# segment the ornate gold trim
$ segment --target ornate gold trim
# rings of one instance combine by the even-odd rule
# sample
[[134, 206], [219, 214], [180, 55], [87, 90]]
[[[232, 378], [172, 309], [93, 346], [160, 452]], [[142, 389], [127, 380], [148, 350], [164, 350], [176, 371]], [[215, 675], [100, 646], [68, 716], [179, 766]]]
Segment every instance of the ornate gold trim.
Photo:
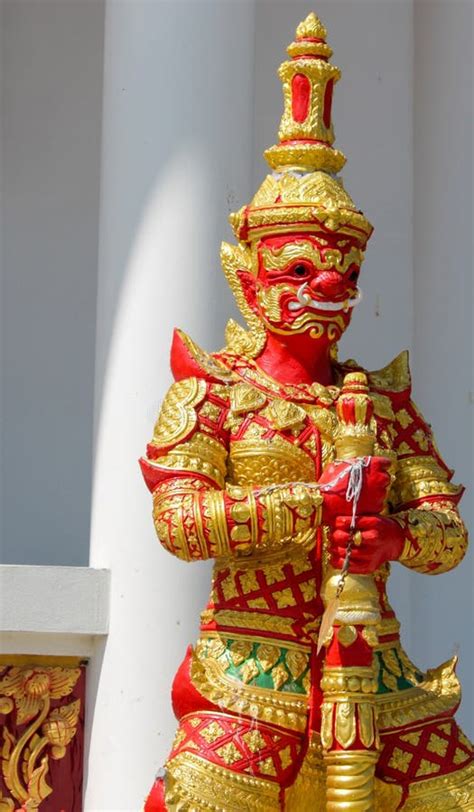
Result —
[[202, 695], [220, 707], [241, 714], [250, 716], [270, 724], [276, 724], [303, 733], [306, 727], [308, 709], [306, 696], [291, 692], [278, 692], [273, 690], [250, 686], [228, 677], [219, 663], [211, 659], [200, 661], [194, 651], [191, 666], [191, 676], [193, 684]]
[[0, 666], [25, 666], [36, 667], [34, 666], [53, 667], [58, 666], [64, 668], [75, 668], [88, 663], [88, 658], [75, 656], [53, 655], [13, 654], [0, 654]]
[[433, 669], [428, 670], [424, 681], [417, 686], [397, 694], [380, 694], [376, 696], [378, 727], [382, 730], [403, 727], [426, 718], [453, 711], [459, 703], [461, 698], [461, 687], [454, 670], [458, 658], [454, 658]]
[[259, 643], [265, 645], [274, 645], [283, 648], [303, 652], [305, 655], [310, 653], [312, 645], [298, 642], [294, 640], [284, 640], [267, 637], [250, 632], [247, 634], [234, 631], [230, 632], [214, 631], [202, 631], [200, 635], [200, 639], [213, 639], [232, 638], [232, 640], [249, 640], [255, 643]]
[[183, 812], [197, 812], [197, 810], [209, 810], [213, 812], [268, 812], [279, 809], [278, 797], [279, 793], [279, 785], [250, 775], [233, 772], [213, 764], [192, 753], [182, 752], [168, 762], [165, 798], [168, 809]]
[[425, 812], [429, 810], [435, 812], [454, 812], [454, 810], [465, 810], [471, 812], [474, 808], [474, 762], [466, 767], [444, 776], [411, 783], [408, 800], [403, 807], [403, 812]]

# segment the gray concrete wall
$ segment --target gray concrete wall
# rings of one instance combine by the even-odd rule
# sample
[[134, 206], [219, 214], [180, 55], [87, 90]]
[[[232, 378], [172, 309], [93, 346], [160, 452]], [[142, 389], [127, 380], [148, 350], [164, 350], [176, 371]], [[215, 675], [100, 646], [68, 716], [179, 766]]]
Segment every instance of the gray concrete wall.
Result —
[[2, 345], [3, 527], [0, 559], [1, 563], [87, 564], [89, 541], [98, 234], [104, 3], [51, 0], [3, 0], [1, 7], [1, 163], [3, 167], [2, 214]]

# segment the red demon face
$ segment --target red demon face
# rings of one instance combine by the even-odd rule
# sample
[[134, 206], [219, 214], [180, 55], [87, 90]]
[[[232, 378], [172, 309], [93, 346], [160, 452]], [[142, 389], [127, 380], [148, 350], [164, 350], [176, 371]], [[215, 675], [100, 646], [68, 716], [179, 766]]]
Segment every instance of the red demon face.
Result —
[[271, 332], [287, 336], [306, 333], [315, 339], [325, 339], [330, 343], [337, 342], [349, 324], [354, 306], [361, 298], [357, 285], [363, 253], [354, 241], [342, 235], [293, 235], [263, 238], [256, 247], [257, 274], [251, 303]]

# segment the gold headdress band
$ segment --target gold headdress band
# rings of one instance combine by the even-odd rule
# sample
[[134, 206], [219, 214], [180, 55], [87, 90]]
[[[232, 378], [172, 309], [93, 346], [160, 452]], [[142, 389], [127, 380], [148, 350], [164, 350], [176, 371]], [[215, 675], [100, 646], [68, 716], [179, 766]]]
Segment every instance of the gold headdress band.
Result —
[[327, 31], [315, 14], [311, 13], [297, 28], [295, 40], [287, 48], [290, 59], [280, 66], [279, 75], [283, 83], [284, 111], [279, 130], [279, 143], [266, 150], [265, 157], [273, 171], [265, 180], [250, 204], [229, 217], [238, 240], [249, 243], [266, 235], [300, 230], [343, 234], [355, 238], [360, 246], [364, 248], [373, 228], [344, 189], [340, 178], [334, 176], [343, 166], [346, 160], [344, 154], [333, 147], [334, 133], [331, 118], [332, 95], [334, 85], [341, 75], [340, 70], [328, 61], [333, 52], [326, 42]]

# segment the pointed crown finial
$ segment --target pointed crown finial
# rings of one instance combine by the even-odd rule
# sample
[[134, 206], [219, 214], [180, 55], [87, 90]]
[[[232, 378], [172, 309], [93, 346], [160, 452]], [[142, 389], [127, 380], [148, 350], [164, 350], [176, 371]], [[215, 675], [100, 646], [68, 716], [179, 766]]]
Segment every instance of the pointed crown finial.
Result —
[[280, 171], [286, 168], [294, 168], [304, 171], [315, 171], [320, 170], [337, 173], [345, 163], [345, 155], [333, 147], [334, 137], [331, 114], [333, 87], [341, 75], [340, 70], [328, 61], [333, 51], [326, 42], [327, 30], [313, 12], [297, 26], [295, 40], [286, 48], [291, 59], [280, 66], [279, 75], [283, 83], [284, 111], [279, 130], [279, 143], [265, 152], [265, 157], [272, 168]]
[[327, 30], [315, 13], [311, 12], [296, 28], [296, 39], [306, 39], [310, 38], [326, 40], [327, 36]]

